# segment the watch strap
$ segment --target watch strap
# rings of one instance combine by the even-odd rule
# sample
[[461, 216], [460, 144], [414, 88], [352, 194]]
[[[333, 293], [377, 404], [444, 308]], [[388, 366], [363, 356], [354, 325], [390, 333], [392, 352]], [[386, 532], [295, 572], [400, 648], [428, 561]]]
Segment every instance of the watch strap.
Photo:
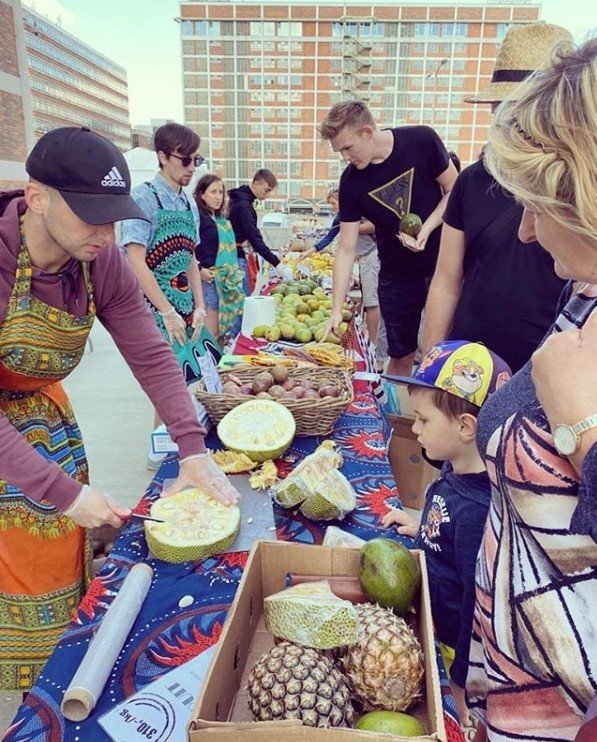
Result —
[[594, 414], [578, 422], [571, 426], [572, 430], [578, 435], [580, 435], [585, 432], [596, 427], [597, 427], [597, 414]]

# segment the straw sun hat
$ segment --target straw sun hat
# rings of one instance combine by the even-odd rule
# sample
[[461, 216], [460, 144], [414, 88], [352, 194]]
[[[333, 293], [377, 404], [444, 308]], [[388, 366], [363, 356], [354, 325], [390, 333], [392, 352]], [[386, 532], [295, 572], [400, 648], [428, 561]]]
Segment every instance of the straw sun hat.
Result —
[[572, 35], [561, 26], [539, 22], [537, 23], [520, 25], [512, 27], [504, 38], [497, 57], [490, 85], [471, 97], [464, 98], [466, 103], [500, 103], [529, 75], [544, 64], [552, 47], [560, 41], [572, 41]]

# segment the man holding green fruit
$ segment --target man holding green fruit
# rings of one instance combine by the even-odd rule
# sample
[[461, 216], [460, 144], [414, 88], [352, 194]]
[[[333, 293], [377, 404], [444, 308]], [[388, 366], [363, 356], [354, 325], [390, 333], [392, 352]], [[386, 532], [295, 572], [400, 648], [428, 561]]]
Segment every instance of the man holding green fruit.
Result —
[[321, 135], [348, 163], [340, 179], [340, 231], [333, 276], [333, 308], [323, 337], [333, 338], [341, 326], [343, 304], [354, 264], [360, 223], [363, 216], [375, 225], [380, 265], [378, 292], [381, 313], [386, 326], [390, 360], [388, 374], [409, 375], [416, 350], [420, 320], [438, 253], [441, 221], [448, 195], [456, 179], [457, 172], [444, 145], [434, 130], [425, 126], [403, 126], [392, 129], [378, 129], [368, 108], [361, 101], [352, 100], [336, 104], [330, 110], [320, 128]]

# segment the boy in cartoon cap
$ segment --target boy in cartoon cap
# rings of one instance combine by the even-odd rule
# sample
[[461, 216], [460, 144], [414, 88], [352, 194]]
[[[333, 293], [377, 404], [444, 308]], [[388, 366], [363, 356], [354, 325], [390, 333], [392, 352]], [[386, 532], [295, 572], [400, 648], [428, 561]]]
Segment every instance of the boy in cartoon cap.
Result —
[[443, 342], [431, 348], [412, 377], [385, 376], [389, 381], [407, 384], [416, 416], [412, 430], [429, 457], [445, 462], [439, 477], [428, 487], [420, 524], [404, 510], [392, 510], [382, 521], [385, 526], [397, 525], [399, 534], [414, 537], [414, 547], [425, 551], [429, 578], [432, 613], [462, 724], [466, 725], [468, 717], [464, 691], [467, 672], [475, 596], [475, 568], [491, 497], [490, 482], [476, 444], [477, 415], [485, 400], [511, 377], [510, 369], [504, 361], [481, 344], [455, 340]]

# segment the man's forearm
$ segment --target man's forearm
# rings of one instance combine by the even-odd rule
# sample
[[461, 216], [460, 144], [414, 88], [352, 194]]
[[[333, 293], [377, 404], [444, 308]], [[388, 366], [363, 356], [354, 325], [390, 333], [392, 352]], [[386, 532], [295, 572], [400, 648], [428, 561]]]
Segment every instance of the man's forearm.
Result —
[[136, 243], [130, 243], [127, 247], [127, 251], [130, 263], [136, 275], [144, 295], [160, 312], [167, 312], [172, 308], [159, 286], [151, 270], [147, 265], [145, 261], [145, 247]]
[[425, 221], [424, 224], [428, 228], [430, 233], [442, 224], [442, 221], [449, 197], [450, 191], [445, 192], [434, 210]]
[[192, 259], [189, 271], [189, 282], [194, 299], [195, 307], [200, 307], [204, 306], [204, 301], [202, 289], [200, 273], [197, 261]]
[[348, 248], [339, 247], [334, 261], [333, 276], [333, 310], [341, 310], [347, 293], [353, 268], [355, 257], [355, 251]]
[[455, 291], [447, 287], [434, 277], [430, 286], [425, 308], [423, 332], [423, 352], [427, 352], [434, 344], [447, 338], [451, 329], [455, 312], [460, 296], [460, 288]]

